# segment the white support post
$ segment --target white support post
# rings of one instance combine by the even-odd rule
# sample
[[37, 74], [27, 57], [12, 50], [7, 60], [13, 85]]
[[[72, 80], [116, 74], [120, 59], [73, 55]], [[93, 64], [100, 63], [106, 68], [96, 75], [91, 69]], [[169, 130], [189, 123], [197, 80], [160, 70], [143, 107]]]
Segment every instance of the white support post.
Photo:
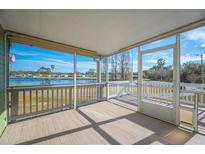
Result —
[[77, 98], [77, 91], [76, 86], [77, 82], [76, 77], [77, 68], [76, 64], [77, 66], [76, 55], [76, 51], [74, 51], [74, 69], [73, 67], [74, 71], [74, 77], [73, 75], [74, 81], [74, 96], [73, 94], [74, 98], [73, 101], [74, 99], [74, 109], [78, 108], [77, 107], [76, 96]]
[[105, 59], [106, 63], [106, 100], [110, 99], [109, 98], [109, 77], [108, 64], [108, 57], [104, 57], [107, 59]]
[[131, 83], [133, 83], [134, 82], [133, 75], [134, 77], [133, 72], [133, 66], [134, 68], [133, 64], [133, 53], [130, 53], [130, 57], [132, 57], [131, 59], [132, 63], [131, 62], [132, 68], [131, 79]]
[[9, 47], [8, 38], [7, 38], [8, 36], [7, 31], [4, 36], [4, 55], [5, 69], [4, 67], [5, 71], [5, 77], [4, 75], [5, 81], [4, 89], [5, 97], [5, 105], [6, 113], [6, 117], [5, 122], [7, 126], [8, 124], [8, 120], [9, 116], [8, 107], [9, 109], [8, 105], [9, 107], [7, 100], [8, 102], [8, 97], [7, 88], [9, 84]]
[[101, 72], [100, 59], [96, 59], [96, 63], [97, 73], [97, 82], [100, 83], [101, 83]]
[[142, 68], [142, 54], [140, 50], [140, 47], [138, 47], [138, 111], [141, 111], [142, 101], [142, 79], [143, 75]]
[[174, 95], [175, 94], [176, 109], [175, 113], [176, 111], [176, 125], [179, 125], [180, 123], [180, 34], [177, 34], [176, 37], [176, 47], [174, 49], [174, 79], [175, 91]]
[[[100, 63], [100, 59], [96, 59], [96, 65], [97, 71], [96, 75], [97, 79], [96, 78], [97, 82], [97, 83], [101, 83], [101, 70]], [[102, 93], [101, 86], [100, 84], [98, 87], [97, 85], [97, 101], [100, 101], [102, 97]]]

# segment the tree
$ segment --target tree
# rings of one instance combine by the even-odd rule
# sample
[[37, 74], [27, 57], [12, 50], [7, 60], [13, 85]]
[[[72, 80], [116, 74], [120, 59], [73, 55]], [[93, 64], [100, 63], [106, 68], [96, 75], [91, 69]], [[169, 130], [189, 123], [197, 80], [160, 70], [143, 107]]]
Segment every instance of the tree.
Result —
[[162, 81], [163, 74], [163, 70], [164, 66], [166, 63], [165, 59], [161, 58], [157, 60], [157, 66], [160, 70], [161, 79]]
[[51, 67], [52, 73], [54, 71], [55, 67], [56, 66], [52, 64]]
[[41, 67], [36, 71], [42, 74], [51, 74], [51, 69], [49, 68], [43, 67]]
[[123, 52], [119, 54], [119, 66], [120, 80], [129, 80], [131, 79], [131, 75], [132, 69], [131, 71], [129, 66], [130, 62], [130, 59], [129, 52]]
[[87, 76], [91, 77], [95, 77], [96, 75], [96, 69], [89, 69], [86, 73]]
[[101, 60], [101, 69], [102, 67], [101, 74], [101, 79], [102, 81], [106, 81], [106, 77], [107, 65], [107, 58], [103, 57]]
[[173, 77], [173, 73], [172, 66], [173, 65], [165, 66], [166, 62], [163, 58], [161, 58], [157, 60], [157, 64], [153, 66], [153, 67], [148, 70], [143, 71], [144, 73], [143, 77], [153, 80], [157, 80], [172, 81]]
[[117, 74], [118, 72], [117, 70], [118, 66], [117, 68], [118, 64], [118, 55], [113, 55], [111, 58], [111, 80], [117, 80]]
[[201, 83], [201, 65], [197, 63], [193, 63], [187, 62], [189, 63], [186, 63], [182, 65], [181, 74], [181, 80], [182, 82], [195, 83]]

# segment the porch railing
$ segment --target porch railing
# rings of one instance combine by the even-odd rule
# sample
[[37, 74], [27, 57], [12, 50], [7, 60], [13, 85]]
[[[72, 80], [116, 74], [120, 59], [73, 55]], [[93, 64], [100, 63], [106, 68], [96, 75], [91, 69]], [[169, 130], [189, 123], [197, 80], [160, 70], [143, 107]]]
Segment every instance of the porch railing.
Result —
[[[173, 83], [166, 82], [148, 81], [144, 81], [142, 85], [142, 99], [150, 101], [155, 101], [155, 103], [159, 102], [159, 104], [174, 105], [174, 97], [175, 93], [174, 88], [175, 87]], [[197, 97], [198, 105], [201, 106], [205, 106], [205, 85], [203, 84], [182, 83], [180, 85], [180, 102], [184, 104], [194, 104], [196, 99], [196, 94], [197, 92]], [[109, 82], [109, 98], [111, 98], [125, 95], [130, 94], [136, 96], [137, 96], [137, 94], [138, 86], [136, 82], [122, 81], [116, 81], [112, 82]]]
[[[74, 85], [59, 85], [57, 86], [43, 86], [21, 87], [12, 87], [8, 88], [8, 113], [9, 121], [42, 114], [60, 110], [68, 109], [74, 107]], [[77, 106], [80, 106], [89, 104], [115, 97], [127, 95], [132, 95], [137, 97], [138, 87], [137, 82], [121, 81], [116, 81], [114, 82], [105, 83], [85, 84], [76, 86], [76, 102]], [[173, 105], [174, 101], [174, 87], [173, 83], [149, 82], [143, 82], [142, 89], [142, 99], [166, 104]], [[205, 106], [205, 100], [204, 85], [192, 84], [185, 84], [181, 83], [180, 102], [186, 104], [191, 104], [193, 105], [196, 100], [196, 96], [199, 105]], [[107, 85], [109, 92], [107, 94]], [[108, 94], [108, 98], [106, 95]], [[196, 95], [197, 90], [197, 97]]]
[[122, 81], [112, 81], [114, 82], [109, 82], [109, 98], [118, 97], [116, 96], [121, 96], [129, 94], [137, 96], [137, 84], [136, 82]]
[[97, 84], [93, 84], [81, 85], [77, 85], [76, 91], [77, 91], [76, 97], [77, 105], [78, 106], [86, 105], [89, 104], [101, 101], [106, 100], [106, 84], [104, 83], [99, 83]]
[[[8, 113], [9, 121], [15, 121], [15, 120], [42, 114], [65, 109], [73, 108], [74, 104], [73, 105], [74, 99], [74, 86], [72, 85], [62, 86], [64, 85], [56, 86], [47, 86], [43, 86], [21, 87], [12, 87], [8, 88]], [[85, 84], [83, 85], [77, 85], [76, 90], [76, 100], [77, 106], [80, 106], [92, 103], [106, 99], [106, 84]]]
[[174, 103], [174, 87], [173, 83], [165, 82], [156, 82], [145, 81], [142, 85], [142, 100], [145, 102], [147, 102], [162, 105], [162, 106], [173, 107]]
[[205, 107], [205, 84], [201, 84], [185, 83], [181, 83], [180, 99], [181, 103], [189, 105], [193, 105], [192, 106], [197, 102], [199, 107], [201, 106]]

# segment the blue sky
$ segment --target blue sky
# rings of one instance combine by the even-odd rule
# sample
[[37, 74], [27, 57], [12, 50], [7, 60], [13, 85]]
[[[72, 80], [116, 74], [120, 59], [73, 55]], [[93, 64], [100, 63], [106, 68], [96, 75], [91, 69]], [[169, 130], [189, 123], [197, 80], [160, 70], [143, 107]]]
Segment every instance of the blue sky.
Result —
[[[46, 67], [50, 67], [52, 64], [56, 66], [54, 72], [65, 72], [63, 73], [73, 72], [73, 55], [68, 53], [52, 51], [53, 50], [47, 50], [39, 48], [23, 45], [17, 44], [13, 44], [10, 48], [10, 55], [15, 55], [16, 57], [16, 61], [12, 63], [10, 63], [10, 71], [24, 70], [31, 71], [35, 71], [41, 67], [41, 66]], [[77, 56], [77, 71], [84, 72], [88, 71], [88, 69], [93, 68], [95, 68], [96, 64], [96, 63], [93, 58], [86, 57], [82, 56]]]
[[[180, 57], [181, 65], [185, 63], [190, 62], [200, 63], [201, 61], [201, 57], [196, 55], [201, 54], [203, 54], [203, 58], [205, 61], [205, 26], [187, 32], [181, 33], [180, 38]], [[173, 65], [173, 52], [172, 50], [168, 50], [166, 51], [162, 51], [154, 53], [146, 54], [143, 57], [143, 69], [145, 70], [150, 68], [155, 65], [156, 65], [158, 59], [161, 58], [162, 58], [166, 60], [166, 65]], [[152, 48], [159, 47], [161, 46], [175, 43], [176, 37], [174, 36], [167, 38], [150, 43], [141, 47], [141, 50], [146, 50]]]
[[[46, 67], [50, 67], [51, 64], [55, 64], [55, 68], [54, 72], [73, 72], [73, 57], [71, 54], [42, 49], [23, 45], [16, 44], [12, 44], [10, 50], [10, 54], [16, 55], [16, 61], [10, 64], [10, 70], [13, 71], [22, 70], [26, 70], [35, 71], [42, 66]], [[201, 59], [197, 54], [203, 54], [205, 60], [205, 26], [204, 26], [181, 34], [181, 42], [180, 47], [181, 45], [181, 64], [188, 62], [195, 62], [199, 63]], [[159, 52], [143, 55], [143, 69], [148, 69], [155, 65], [158, 59], [162, 58], [166, 59], [166, 65], [173, 65], [173, 52], [169, 50], [170, 51]], [[81, 56], [77, 56], [77, 71], [81, 72], [85, 72], [92, 68], [96, 69], [96, 62], [91, 58]], [[145, 50], [170, 44], [175, 43], [176, 38], [173, 36], [168, 38], [150, 43], [141, 47], [141, 50]], [[137, 67], [137, 47], [129, 51], [133, 53], [133, 69], [136, 73]]]

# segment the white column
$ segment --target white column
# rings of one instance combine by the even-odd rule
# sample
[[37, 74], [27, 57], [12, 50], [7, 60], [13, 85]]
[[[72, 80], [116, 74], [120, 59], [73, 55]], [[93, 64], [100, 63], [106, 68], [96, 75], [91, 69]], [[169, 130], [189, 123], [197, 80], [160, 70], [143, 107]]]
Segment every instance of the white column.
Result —
[[[97, 83], [101, 83], [101, 74], [100, 59], [98, 58], [97, 57], [96, 62], [97, 74], [96, 72]], [[101, 85], [97, 85], [97, 101], [100, 101], [102, 97], [102, 93], [103, 91], [101, 89]]]
[[108, 101], [109, 97], [109, 77], [108, 64], [108, 57], [104, 57], [106, 58], [106, 98]]
[[100, 59], [96, 59], [96, 63], [97, 73], [97, 82], [100, 83], [101, 83], [101, 72]]
[[140, 50], [140, 47], [138, 47], [138, 111], [141, 111], [142, 101], [142, 76], [143, 78], [142, 74], [143, 76], [142, 67], [142, 54]]
[[174, 98], [175, 96], [176, 108], [176, 125], [179, 125], [180, 119], [180, 34], [177, 34], [176, 37], [176, 47], [174, 49], [174, 81], [175, 89], [175, 93], [173, 94], [175, 94]]
[[6, 117], [5, 122], [7, 126], [8, 124], [8, 120], [9, 116], [7, 98], [8, 100], [7, 95], [8, 95], [7, 91], [7, 87], [9, 86], [9, 44], [7, 31], [4, 36], [4, 55], [5, 69], [4, 67], [5, 71], [5, 77], [4, 75], [5, 81], [4, 89], [5, 97], [5, 105], [6, 113]]
[[73, 69], [74, 73], [73, 77], [74, 79], [74, 100], [73, 98], [74, 102], [74, 109], [78, 108], [77, 107], [76, 99], [77, 93], [76, 85], [77, 83], [76, 76], [77, 66], [76, 68], [77, 63], [76, 58], [76, 51], [74, 51], [74, 69], [73, 67], [74, 71]]

